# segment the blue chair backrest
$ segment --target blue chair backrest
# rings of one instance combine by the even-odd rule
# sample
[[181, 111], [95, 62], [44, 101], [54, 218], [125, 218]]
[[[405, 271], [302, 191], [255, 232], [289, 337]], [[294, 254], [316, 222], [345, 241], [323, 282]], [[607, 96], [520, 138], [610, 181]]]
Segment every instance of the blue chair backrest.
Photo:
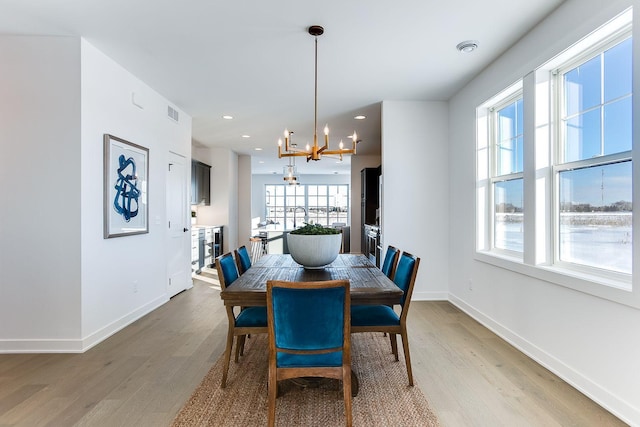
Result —
[[404, 252], [400, 257], [395, 273], [394, 279], [393, 280], [396, 285], [403, 290], [404, 294], [401, 301], [401, 305], [404, 305], [407, 294], [411, 281], [414, 269], [416, 262], [416, 258], [411, 255], [408, 255]]
[[394, 263], [396, 259], [396, 255], [399, 251], [398, 249], [390, 245], [387, 250], [385, 256], [381, 270], [388, 277], [390, 277]]
[[227, 253], [229, 254], [224, 255], [218, 259], [221, 269], [223, 275], [223, 279], [225, 283], [225, 287], [229, 286], [239, 277], [237, 269], [235, 262], [231, 253]]
[[241, 246], [243, 247], [238, 248], [237, 253], [239, 257], [239, 261], [243, 272], [247, 270], [251, 267], [251, 259], [247, 249], [246, 246]]
[[[294, 289], [276, 287], [272, 289], [273, 322], [276, 347], [294, 350], [310, 350], [329, 349], [342, 347], [344, 338], [344, 317], [346, 288], [342, 287], [311, 289]], [[334, 355], [331, 359], [341, 362], [341, 355]]]

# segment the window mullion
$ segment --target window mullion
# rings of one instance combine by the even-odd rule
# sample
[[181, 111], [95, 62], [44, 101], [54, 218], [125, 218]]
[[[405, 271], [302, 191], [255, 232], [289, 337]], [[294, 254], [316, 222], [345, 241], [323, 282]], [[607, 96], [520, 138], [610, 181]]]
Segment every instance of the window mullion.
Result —
[[604, 106], [605, 102], [605, 61], [604, 52], [600, 53], [600, 63], [600, 155], [604, 155], [605, 151], [604, 143], [605, 121], [605, 116], [604, 118], [605, 110]]

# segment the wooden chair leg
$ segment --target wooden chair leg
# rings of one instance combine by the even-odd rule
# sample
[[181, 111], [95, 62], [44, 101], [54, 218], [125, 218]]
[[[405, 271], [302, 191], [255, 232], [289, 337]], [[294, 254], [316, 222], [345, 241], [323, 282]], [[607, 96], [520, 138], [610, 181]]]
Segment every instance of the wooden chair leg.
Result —
[[413, 386], [414, 384], [411, 365], [410, 355], [409, 348], [408, 337], [406, 328], [403, 324], [401, 336], [405, 358], [406, 367], [410, 386]]
[[351, 370], [347, 367], [343, 367], [343, 394], [345, 410], [346, 426], [351, 427], [352, 425], [352, 402], [351, 377], [352, 379]]
[[230, 361], [233, 341], [233, 328], [229, 327], [227, 338], [225, 353], [225, 358], [223, 370], [223, 374], [222, 379], [221, 388], [225, 388]]
[[399, 361], [398, 351], [397, 342], [397, 334], [389, 333], [390, 343], [391, 343], [392, 353], [395, 357], [395, 361]]
[[275, 371], [274, 373], [272, 369], [269, 370], [268, 385], [268, 427], [275, 427], [276, 407], [277, 389], [278, 389], [276, 377]]
[[243, 354], [245, 339], [245, 335], [238, 335], [236, 339], [236, 345], [235, 358], [234, 360], [237, 364], [239, 360], [239, 356], [242, 356]]

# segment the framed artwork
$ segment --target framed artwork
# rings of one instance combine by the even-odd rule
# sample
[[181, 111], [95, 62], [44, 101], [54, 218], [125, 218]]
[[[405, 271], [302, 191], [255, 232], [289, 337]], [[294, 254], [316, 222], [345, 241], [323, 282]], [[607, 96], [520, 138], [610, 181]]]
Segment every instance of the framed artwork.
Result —
[[149, 149], [108, 134], [104, 134], [104, 239], [139, 234], [148, 233], [148, 159]]

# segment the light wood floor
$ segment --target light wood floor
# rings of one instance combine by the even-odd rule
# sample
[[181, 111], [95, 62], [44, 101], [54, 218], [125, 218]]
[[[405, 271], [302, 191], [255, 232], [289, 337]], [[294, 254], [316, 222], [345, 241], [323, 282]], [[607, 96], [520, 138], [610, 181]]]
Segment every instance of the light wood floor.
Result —
[[[194, 288], [176, 296], [166, 304], [84, 354], [0, 355], [0, 426], [167, 426], [212, 365], [223, 353], [227, 319], [218, 292], [211, 283], [196, 281]], [[545, 369], [532, 361], [447, 302], [413, 302], [409, 319], [412, 358], [415, 380], [444, 426], [612, 426], [624, 424]]]

